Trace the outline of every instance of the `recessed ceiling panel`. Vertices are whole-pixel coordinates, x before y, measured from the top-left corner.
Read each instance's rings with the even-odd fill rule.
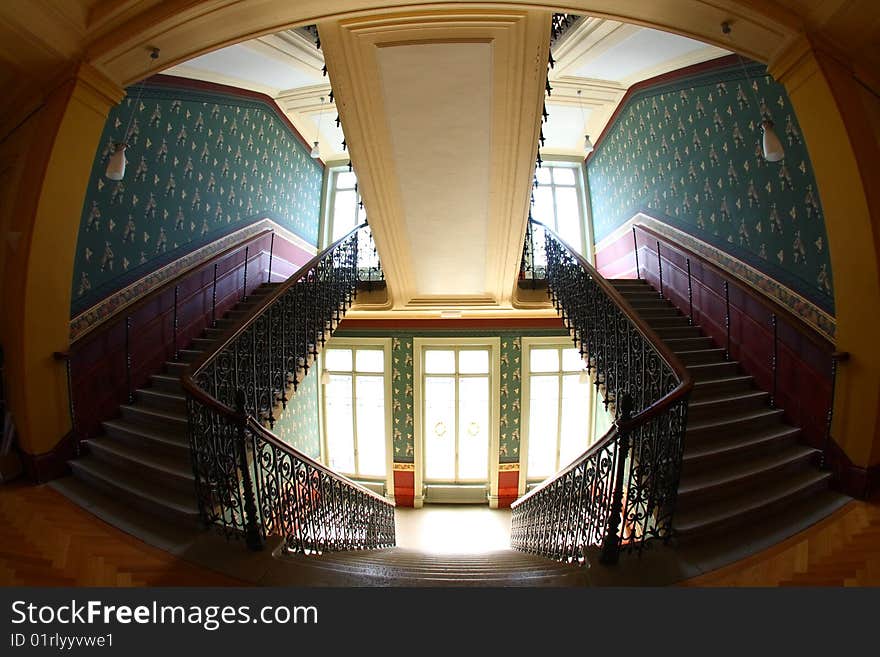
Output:
[[[486,292],[486,265],[491,133],[492,48],[489,43],[452,42],[385,46],[378,49],[378,63],[387,124],[392,144],[391,152],[410,245],[414,257],[415,281],[419,293],[425,295],[480,295]]]
[[[692,52],[706,48],[706,44],[678,35],[647,28],[643,28],[604,51],[596,57],[589,60],[574,72],[579,77],[606,80],[624,80],[644,70],[653,68],[662,62],[672,60]]]
[[[272,89],[283,90],[315,84],[321,82],[320,72],[315,72],[291,57],[283,58],[269,56],[259,52],[245,44],[236,44],[192,59],[185,63],[186,68],[203,70],[211,73],[245,81],[253,82]]]

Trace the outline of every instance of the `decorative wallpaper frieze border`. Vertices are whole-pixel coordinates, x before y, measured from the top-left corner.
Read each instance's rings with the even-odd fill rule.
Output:
[[[143,277],[105,298],[70,320],[70,342],[76,341],[107,321],[123,310],[181,273],[198,267],[203,261],[268,228],[274,230],[278,236],[286,240],[298,248],[312,255],[316,254],[316,248],[295,234],[268,218],[264,218],[245,227],[234,231],[211,243],[192,251]]]
[[[609,246],[628,235],[631,236],[633,225],[640,223],[663,235],[672,241],[702,256],[735,278],[759,292],[769,297],[787,309],[833,343],[836,329],[836,322],[835,318],[802,296],[743,261],[683,231],[647,214],[639,212],[594,246],[597,254]]]

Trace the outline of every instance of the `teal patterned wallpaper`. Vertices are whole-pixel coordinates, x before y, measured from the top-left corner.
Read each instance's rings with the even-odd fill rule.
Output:
[[[407,335],[392,338],[392,415],[393,427],[392,431],[393,461],[400,463],[412,463],[414,459],[413,412],[413,335]]]
[[[393,427],[392,434],[394,463],[414,463],[414,416],[413,337],[500,337],[500,416],[499,463],[515,463],[519,461],[521,414],[521,369],[522,365],[521,340],[523,336],[544,335],[559,335],[565,341],[568,334],[555,330],[509,331],[500,332],[478,331],[461,332],[447,331],[421,331],[416,333],[403,331],[357,331],[340,329],[336,335],[350,337],[392,337],[392,405]]]
[[[94,162],[81,218],[72,286],[72,317],[109,295],[171,261],[263,217],[269,217],[313,245],[317,243],[323,169],[269,103],[253,98],[200,90],[186,90],[153,82],[146,85],[136,106],[137,88],[129,89],[129,96],[110,112]],[[117,183],[102,175],[115,142],[122,140],[133,113],[126,177]]]
[[[752,80],[751,90],[739,65],[724,67],[645,89],[632,95],[587,163],[595,238],[597,243],[640,211],[660,219],[734,256],[805,297],[826,312],[833,313],[832,275],[823,213],[811,164],[793,109],[783,87],[771,79],[762,65],[750,64],[747,69]],[[761,111],[770,113],[786,150],[783,161],[770,164],[761,157]]]
[[[521,335],[501,335],[500,367],[500,380],[499,457],[499,463],[514,463],[519,461],[521,426],[521,392],[522,360]]]
[[[318,405],[318,379],[317,370],[313,368],[300,383],[297,391],[288,402],[286,407],[274,424],[272,431],[286,443],[314,459],[319,460],[321,455],[320,438],[320,425]]]

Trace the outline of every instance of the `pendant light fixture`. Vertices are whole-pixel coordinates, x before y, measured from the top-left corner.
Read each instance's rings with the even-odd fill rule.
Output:
[[[112,153],[105,169],[105,175],[109,180],[116,181],[121,181],[124,177],[127,161],[125,156],[125,152],[128,146],[129,135],[142,95],[146,78],[140,82],[138,93],[131,111],[129,121],[123,134],[123,141],[114,144],[114,152]],[[150,56],[151,60],[155,61],[159,56],[159,49],[155,47],[151,49]]]
[[[783,159],[785,155],[784,148],[774,129],[774,123],[769,115],[762,114],[761,120],[762,134],[762,153],[765,160],[769,162],[777,162]],[[737,52],[737,57],[748,85],[751,90],[757,107],[760,112],[761,105],[757,94],[747,70],[742,56]],[[721,24],[722,32],[726,35],[730,35],[732,31],[730,23],[726,21]]]
[[[317,127],[316,139],[310,153],[310,156],[315,159],[319,158],[321,156],[319,146],[319,142],[321,125],[323,116],[323,108],[324,98],[323,95],[320,99],[321,105],[321,109],[319,114],[318,129]]]
[[[594,147],[592,142],[588,134],[585,134],[584,143],[584,155],[589,155],[593,151]],[[581,124],[582,128],[585,128],[585,117],[581,95],[583,90],[579,89],[575,92],[577,93],[582,120]]]

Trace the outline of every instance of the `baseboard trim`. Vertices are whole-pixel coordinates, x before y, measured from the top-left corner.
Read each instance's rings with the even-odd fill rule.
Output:
[[[880,490],[880,464],[865,467],[854,464],[840,446],[832,439],[830,443],[827,457],[828,465],[833,474],[835,487],[842,492],[855,498],[863,500],[870,498],[873,494]]]
[[[70,472],[68,461],[76,456],[76,447],[78,439],[72,431],[63,437],[53,449],[41,454],[31,454],[18,449],[25,475],[34,482],[40,484],[62,477]]]

